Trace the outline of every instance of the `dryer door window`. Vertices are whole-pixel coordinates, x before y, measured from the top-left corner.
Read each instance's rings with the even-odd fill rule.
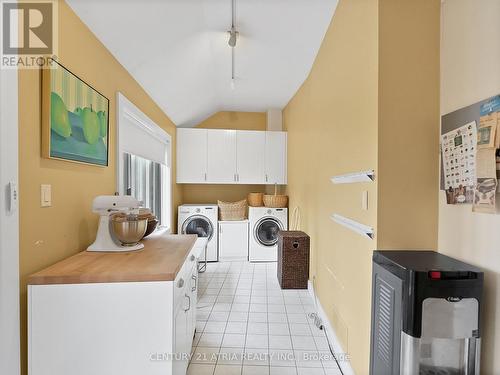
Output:
[[[199,237],[208,237],[209,242],[212,238],[214,233],[214,229],[212,224],[208,218],[204,216],[199,215],[195,215],[187,219],[183,225],[182,230],[182,234],[195,234]]]
[[[265,246],[273,246],[277,243],[278,239],[278,232],[283,228],[277,219],[269,217],[261,219],[256,225],[255,228],[254,235],[258,243]]]

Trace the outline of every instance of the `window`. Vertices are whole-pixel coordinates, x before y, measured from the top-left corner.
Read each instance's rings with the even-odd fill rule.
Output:
[[[158,220],[161,226],[168,227],[170,222],[170,208],[163,192],[168,192],[168,170],[166,166],[156,162],[128,153],[124,153],[124,194],[133,196],[137,199],[143,202],[144,207],[150,208]]]
[[[159,221],[159,225],[163,228],[171,229],[171,169],[170,164],[171,156],[171,139],[168,134],[145,115],[121,94],[118,94],[118,190],[120,194],[130,195],[141,201],[144,207],[150,208]]]

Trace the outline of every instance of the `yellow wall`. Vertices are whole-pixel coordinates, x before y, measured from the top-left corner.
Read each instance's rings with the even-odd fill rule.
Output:
[[[438,207],[439,123],[440,29],[440,0],[417,1],[411,0],[379,0],[379,61],[378,174],[378,236],[377,247],[385,249],[418,248],[437,249]]]
[[[198,128],[217,129],[226,129],[249,130],[266,130],[267,120],[267,116],[265,112],[244,112],[220,111],[205,120],[197,125]]]
[[[110,165],[106,168],[41,158],[40,87],[41,73],[37,70],[19,70],[19,119],[20,215],[20,264],[22,313],[21,317],[23,374],[26,374],[26,276],[84,249],[94,240],[97,227],[97,216],[91,212],[92,199],[97,195],[114,193],[116,189],[115,177],[116,101],[116,93],[120,91],[154,121],[165,129],[171,135],[175,146],[175,126],[139,85],[96,38],[65,3],[61,2],[59,6],[59,61],[110,99]],[[53,205],[49,208],[40,208],[40,184],[51,184]],[[177,186],[173,186],[173,211],[175,220],[176,208],[181,199],[181,189]],[[173,149],[174,160],[172,164],[175,169],[175,149]]]
[[[228,201],[235,201],[245,199],[250,192],[265,192],[265,185],[239,185],[185,184],[182,185],[183,197],[183,203],[217,203],[217,200]],[[218,129],[257,130],[266,131],[267,118],[265,112],[234,112],[225,111],[217,113],[195,126],[199,128]]]
[[[311,235],[312,261],[311,272],[319,299],[345,351],[349,353],[353,369],[358,375],[368,374],[371,294],[371,258],[373,249],[399,247],[408,249],[436,247],[437,197],[436,187],[438,144],[437,130],[439,115],[439,0],[426,2],[381,0],[340,1],[333,19],[308,78],[284,110],[285,127],[288,132],[288,193],[290,197],[290,209],[301,208],[302,228]],[[376,241],[366,239],[330,221],[331,213],[338,213],[376,228]],[[329,179],[333,175],[374,168],[376,173],[375,183],[333,185]],[[369,210],[363,210],[361,205],[363,190],[369,193]],[[410,137],[418,141],[415,146]]]

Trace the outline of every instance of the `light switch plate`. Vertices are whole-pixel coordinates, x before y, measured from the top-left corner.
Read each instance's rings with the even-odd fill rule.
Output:
[[[41,207],[49,207],[52,205],[51,194],[51,185],[43,184],[41,186]]]

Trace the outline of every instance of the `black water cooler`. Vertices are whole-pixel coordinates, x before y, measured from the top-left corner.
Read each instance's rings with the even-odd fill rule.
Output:
[[[483,273],[480,269],[454,259],[432,251],[375,251],[373,257],[372,314],[370,375],[480,375],[480,312],[482,300]]]

